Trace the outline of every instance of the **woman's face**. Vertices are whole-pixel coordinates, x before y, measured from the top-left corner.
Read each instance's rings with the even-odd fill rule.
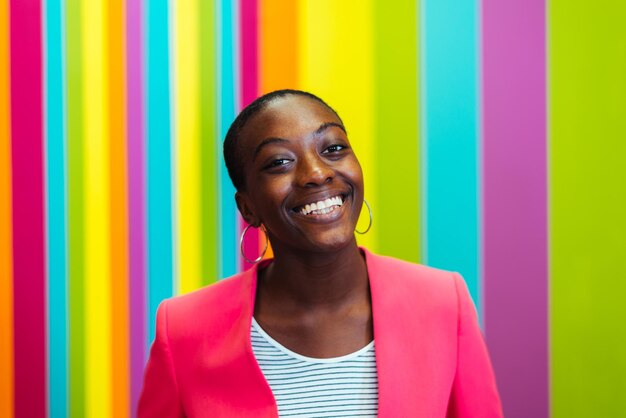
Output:
[[[241,131],[239,144],[243,160],[246,186],[244,191],[238,192],[236,196],[238,206],[245,219],[254,225],[264,224],[274,248],[277,252],[286,247],[299,250],[314,251],[328,251],[342,247],[354,241],[354,229],[359,216],[363,200],[363,179],[361,167],[351,147],[342,124],[335,114],[319,102],[304,96],[289,95],[273,101],[249,120]]]

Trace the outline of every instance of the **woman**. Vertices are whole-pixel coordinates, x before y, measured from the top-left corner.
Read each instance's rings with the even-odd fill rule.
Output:
[[[345,127],[336,112],[318,97],[302,91],[282,90],[262,96],[242,111],[230,128],[224,143],[224,154],[230,176],[237,190],[235,197],[241,215],[253,227],[262,228],[271,243],[275,259],[256,264],[254,268],[213,285],[163,302],[157,313],[157,335],[152,346],[139,407],[139,417],[205,417],[353,416],[408,417],[501,417],[501,407],[489,358],[477,323],[475,310],[460,275],[373,254],[357,246],[354,233],[364,200],[363,172],[348,140]]]

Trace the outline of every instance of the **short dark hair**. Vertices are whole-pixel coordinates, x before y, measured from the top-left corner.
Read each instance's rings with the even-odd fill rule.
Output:
[[[292,89],[283,89],[270,92],[259,97],[252,102],[241,111],[230,126],[223,143],[223,150],[224,158],[228,173],[234,186],[238,190],[245,190],[245,177],[242,160],[238,144],[241,131],[250,118],[265,108],[268,104],[277,99],[291,95],[296,95],[306,97],[315,100],[323,105],[336,115],[341,122],[341,119],[335,110],[319,97],[309,92]]]

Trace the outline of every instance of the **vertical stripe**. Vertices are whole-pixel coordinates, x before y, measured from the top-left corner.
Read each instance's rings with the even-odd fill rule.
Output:
[[[373,42],[373,0],[336,2],[329,0],[305,0],[300,10],[301,20],[300,29],[299,80],[304,89],[318,95],[333,107],[342,118],[346,126],[351,144],[357,155],[363,169],[365,186],[365,197],[368,201],[375,217],[378,209],[376,178],[374,130],[374,89],[373,52],[370,46]],[[375,223],[366,235],[358,236],[359,243],[377,252],[377,237],[379,226]],[[365,230],[368,222],[367,209],[364,204],[358,229]]]
[[[109,206],[111,220],[109,249],[110,253],[111,323],[111,403],[111,416],[123,418],[129,416],[129,337],[128,328],[129,324],[128,259],[128,199],[127,180],[126,125],[125,26],[124,0],[111,0],[106,3],[108,8],[107,30],[109,39],[108,48],[108,92],[109,154],[108,169],[110,173]]]
[[[83,55],[84,81],[85,81],[83,111],[85,118],[84,133],[85,149],[89,150],[84,154],[85,162],[85,279],[86,325],[85,329],[86,345],[86,416],[111,416],[111,305],[110,224],[111,220],[109,202],[110,181],[109,164],[109,138],[108,99],[109,84],[106,75],[109,59],[107,51],[108,32],[106,25],[108,15],[105,0],[84,0],[82,20],[85,51]]]
[[[261,0],[258,4],[258,82],[259,94],[264,94],[275,90],[289,88],[298,88],[298,20],[299,16],[298,9],[298,2],[282,2],[275,0]],[[258,248],[261,250],[266,246],[264,233],[258,233]],[[263,258],[273,258],[273,252],[270,244]]]
[[[0,8],[0,278],[0,331],[0,387],[0,416],[12,417],[14,410],[14,365],[13,340],[14,336],[13,319],[13,264],[12,231],[11,160],[11,150],[9,76],[9,29],[8,2],[4,2]]]
[[[67,135],[68,239],[68,271],[69,353],[69,416],[85,416],[85,341],[84,337],[85,319],[84,283],[85,279],[85,232],[84,181],[85,171],[83,133],[84,126],[83,103],[83,72],[82,61],[83,49],[81,20],[82,6],[80,0],[67,0],[65,11],[66,17],[67,111]]]
[[[177,239],[179,293],[185,293],[198,288],[201,283],[201,208],[200,127],[199,42],[199,5],[198,0],[180,0],[176,2],[175,23],[176,125],[176,163]]]
[[[219,203],[217,190],[218,184],[218,173],[217,148],[218,138],[216,114],[216,53],[216,7],[214,1],[202,0],[198,4],[197,25],[199,31],[198,36],[199,94],[199,124],[200,202],[201,251],[200,255],[201,267],[198,285],[204,285],[216,281],[218,273],[218,211]]]
[[[237,272],[237,250],[237,210],[234,198],[235,190],[228,175],[223,156],[223,140],[230,125],[234,119],[237,107],[236,102],[237,92],[236,94],[237,67],[235,62],[237,55],[236,49],[237,45],[235,35],[237,24],[235,2],[228,0],[218,0],[218,23],[219,27],[217,31],[219,39],[218,44],[219,51],[218,56],[218,78],[217,87],[219,102],[218,110],[219,118],[217,152],[220,163],[219,168],[220,200],[220,247],[221,255],[219,277],[223,278],[233,275]]]
[[[475,0],[451,1],[435,1],[425,0],[422,7],[424,24],[421,31],[424,62],[423,67],[423,128],[425,188],[425,236],[424,261],[431,266],[460,272],[466,281],[473,300],[479,305],[480,297],[478,270],[479,249],[478,200],[478,94],[477,83],[478,53],[477,18],[478,6]]]
[[[261,0],[258,6],[259,19],[258,60],[258,78],[259,94],[264,94],[275,90],[289,88],[298,89],[298,25],[299,21],[298,2],[283,2],[275,0]],[[258,248],[262,250],[266,246],[264,233],[258,233]],[[273,252],[270,244],[263,258],[273,258]]]
[[[298,87],[298,22],[299,24],[298,1],[288,2],[277,0],[261,0],[259,4],[259,79],[260,93],[267,93],[274,90]]]
[[[259,93],[258,70],[258,0],[239,0],[239,38],[240,46],[239,51],[240,55],[239,59],[240,71],[240,92],[239,102],[242,109],[255,99]],[[259,233],[257,228],[249,228],[244,240],[243,245],[248,259],[253,259],[257,258],[260,249],[259,242]],[[252,266],[241,257],[240,269],[244,270]],[[239,231],[242,233],[247,224],[241,217],[239,220]]]
[[[374,142],[375,146],[376,180],[379,205],[373,215],[377,226],[378,248],[381,253],[417,262],[420,254],[419,235],[420,210],[419,205],[419,149],[418,126],[418,27],[418,13],[416,1],[404,0],[395,3],[393,8],[383,0],[375,0],[374,5],[374,77],[373,84],[376,121]],[[399,196],[403,196],[401,205],[394,204]],[[367,184],[366,195],[369,195]]]
[[[13,213],[14,329],[19,331],[14,334],[15,416],[44,416],[46,412],[46,387],[45,296],[43,170],[42,58],[41,5],[40,0],[12,0],[10,4],[11,98],[12,176],[12,190],[20,192],[12,194]]]
[[[597,4],[557,0],[549,3],[549,130],[550,250],[551,386],[552,398],[550,416],[557,417],[624,416],[626,360],[624,344],[626,308],[623,301],[626,285],[623,262],[626,251],[626,216],[626,177],[624,162],[626,154],[626,32],[623,25],[626,20],[626,2],[610,1]]]
[[[48,312],[48,365],[49,369],[48,392],[48,402],[50,415],[54,417],[64,417],[68,415],[68,362],[67,341],[68,337],[67,258],[66,158],[65,99],[63,13],[61,0],[47,0],[45,14],[46,45],[45,58],[46,139],[47,199],[47,230]]]
[[[506,417],[548,417],[547,334],[546,161],[545,48],[545,4],[543,0],[502,2],[497,0],[485,0],[482,11],[483,37],[483,164],[484,192],[483,196],[484,270],[484,321],[487,340],[498,381]]]
[[[148,313],[148,332],[147,337],[148,345],[155,336],[156,310],[160,302],[173,294],[172,188],[171,177],[171,147],[169,51],[169,13],[167,0],[144,0],[145,11],[146,85],[147,169],[147,191],[148,213],[147,219],[148,235]]]
[[[143,370],[146,358],[146,263],[145,174],[144,118],[143,99],[144,95],[142,33],[142,0],[126,0],[126,45],[127,119],[128,160],[129,246],[130,264],[129,309],[132,314],[130,318],[130,390],[131,416],[136,416],[136,408],[143,380]]]

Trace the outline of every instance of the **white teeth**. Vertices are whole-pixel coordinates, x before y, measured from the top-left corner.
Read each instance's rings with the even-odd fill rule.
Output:
[[[341,196],[336,196],[334,197],[325,199],[325,200],[305,205],[300,211],[301,214],[306,215],[312,214],[316,215],[329,213],[336,209],[336,207],[340,207],[344,204]]]

